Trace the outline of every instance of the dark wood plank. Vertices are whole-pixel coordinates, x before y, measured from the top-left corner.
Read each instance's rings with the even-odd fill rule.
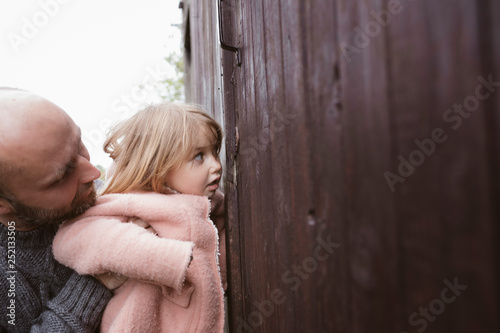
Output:
[[[229,241],[231,326],[232,332],[413,332],[425,326],[427,332],[498,331],[499,293],[497,283],[500,273],[499,230],[500,168],[499,120],[500,94],[496,92],[478,104],[477,109],[459,123],[447,110],[475,94],[479,76],[500,82],[500,6],[497,1],[398,1],[394,0],[350,1],[251,1],[223,0],[224,32],[228,42],[241,48],[242,67],[236,66],[234,53],[217,50],[216,5],[199,1],[190,1],[193,10],[192,24],[193,58],[190,79],[194,100],[206,105],[223,124],[227,134],[226,186]],[[389,171],[396,175],[402,159],[417,161],[423,162],[390,186],[384,175]],[[449,304],[441,300],[443,290],[455,281],[468,287]],[[318,247],[326,239],[341,244],[319,262],[314,256]],[[223,94],[219,94],[220,60],[222,56]],[[430,320],[417,312],[431,305]],[[423,141],[432,152],[419,154]],[[442,143],[429,143],[433,135],[443,139]],[[346,49],[342,41],[358,48]]]
[[[480,109],[455,130],[443,118],[448,109],[463,102],[476,88],[481,59],[477,42],[478,17],[474,2],[441,2],[424,1],[404,4],[406,8],[396,16],[389,27],[390,35],[389,54],[392,54],[390,79],[391,117],[394,141],[396,145],[392,158],[395,162],[391,169],[395,170],[399,164],[398,155],[407,158],[418,150],[414,140],[426,140],[432,137],[432,132],[440,128],[448,140],[436,145],[435,152],[425,157],[424,161],[395,191],[397,212],[400,223],[399,233],[400,253],[398,280],[401,286],[400,309],[397,328],[410,330],[424,327],[433,332],[467,332],[476,329],[488,332],[492,327],[492,321],[484,310],[493,304],[485,292],[471,287],[453,303],[446,306],[446,310],[430,321],[416,313],[436,299],[434,305],[438,304],[445,280],[452,281],[456,278],[463,285],[492,287],[491,261],[492,245],[488,237],[493,221],[490,213],[485,158],[485,140]],[[414,312],[413,323],[408,322]]]
[[[254,148],[255,156],[246,154],[245,148],[242,150],[239,162],[240,178],[242,184],[247,183],[253,187],[247,195],[253,205],[243,205],[244,200],[240,200],[240,217],[248,216],[247,223],[242,225],[245,248],[245,254],[247,270],[243,273],[247,282],[245,293],[245,312],[242,316],[251,327],[259,330],[279,331],[278,322],[267,317],[267,311],[263,311],[259,308],[268,302],[270,292],[276,288],[276,280],[271,276],[276,266],[276,262],[275,249],[274,232],[275,224],[279,223],[272,214],[274,202],[268,199],[273,197],[272,161],[268,146],[260,144],[262,129],[269,127],[269,111],[267,105],[267,88],[265,59],[265,26],[263,20],[263,12],[261,0],[248,3],[245,12],[248,26],[243,25],[243,38],[253,46],[245,49],[244,59],[251,58],[252,65],[246,75],[250,75],[254,78],[242,83],[249,93],[242,108],[240,117],[239,128],[246,129],[240,132],[242,142],[256,142],[260,145]],[[243,120],[253,118],[248,122]]]
[[[500,220],[500,207],[497,202],[500,202],[500,176],[498,172],[500,168],[500,116],[498,112],[500,109],[500,92],[497,90],[487,102],[488,106],[485,119],[488,132],[489,143],[488,147],[489,156],[491,192],[491,204],[493,208],[493,230],[492,237],[495,241],[500,238],[500,225],[496,222]],[[485,33],[481,44],[484,45],[482,48],[485,66],[485,73],[490,71],[497,82],[500,81],[500,48],[500,21],[496,18],[500,17],[500,2],[492,0],[482,4],[480,12],[486,24],[479,30]],[[496,301],[490,310],[496,317],[494,329],[498,330],[500,326],[500,321],[498,314],[500,311],[500,288],[498,288],[498,281],[500,281],[500,242],[494,241],[495,247],[494,252],[496,256],[493,264],[495,268],[495,285],[490,289],[496,289],[496,293],[495,297]]]
[[[252,22],[248,17],[251,12],[250,4],[240,1],[237,19],[241,21],[241,35],[239,44],[242,48],[242,62],[241,71],[236,71],[232,81],[236,86],[236,99],[238,103],[235,107],[237,116],[235,125],[239,130],[240,145],[238,154],[235,161],[236,165],[236,176],[238,196],[238,217],[239,231],[239,241],[241,276],[241,304],[240,311],[234,313],[231,324],[232,332],[247,331],[247,327],[251,327],[247,316],[252,310],[248,303],[248,298],[253,289],[253,281],[252,274],[258,272],[254,262],[254,258],[249,256],[248,250],[256,246],[249,240],[253,237],[251,225],[256,206],[255,199],[257,192],[251,189],[255,182],[244,182],[246,175],[255,175],[257,166],[253,163],[249,165],[244,164],[246,153],[250,147],[247,138],[251,136],[256,127],[257,113],[251,111],[255,109],[255,79],[253,74],[254,68],[252,36],[253,32],[248,25]],[[246,208],[241,209],[242,202]]]
[[[342,124],[343,114],[343,100],[341,82],[340,60],[337,52],[333,52],[338,44],[338,11],[337,4],[333,2],[315,1],[302,3],[299,7],[304,53],[304,88],[305,104],[299,119],[306,137],[302,144],[296,140],[293,144],[307,152],[307,159],[302,155],[295,155],[294,164],[301,159],[306,161],[306,172],[297,167],[297,174],[307,173],[308,180],[304,185],[304,192],[309,200],[303,200],[303,205],[298,201],[293,204],[298,207],[302,225],[306,225],[309,232],[308,257],[317,261],[317,269],[312,271],[302,287],[302,299],[309,295],[309,301],[305,308],[302,320],[306,332],[310,327],[319,332],[346,332],[351,330],[351,295],[349,288],[348,244],[344,241],[347,237],[348,228],[345,217],[344,149],[343,144],[344,129]],[[323,252],[324,256],[314,255],[319,245],[329,240],[340,245],[329,252]],[[300,263],[309,265],[312,259],[305,259]],[[317,18],[328,16],[335,18],[329,20]]]
[[[379,331],[395,331],[393,316],[398,285],[396,273],[397,257],[397,223],[392,206],[394,199],[391,192],[387,190],[383,174],[390,164],[391,142],[387,95],[388,84],[387,69],[388,55],[386,49],[387,39],[385,30],[377,23],[372,22],[371,11],[379,12],[386,5],[381,1],[341,1],[339,7],[339,41],[358,48],[360,52],[348,57],[341,49],[340,60],[340,70],[342,98],[342,120],[344,139],[345,217],[347,236],[344,240],[351,285],[345,286],[351,290],[351,331],[356,332],[372,331],[375,326]],[[373,29],[370,36],[363,34],[366,28]],[[367,41],[365,45],[360,40]],[[371,299],[377,302],[366,301]]]
[[[234,55],[228,51],[222,51],[223,98],[226,139],[226,156],[225,185],[227,220],[227,242],[226,247],[228,266],[228,306],[229,328],[231,332],[238,332],[238,326],[243,319],[243,310],[244,290],[242,278],[242,273],[245,269],[242,265],[241,235],[239,213],[238,180],[238,166],[237,157],[239,146],[239,134],[237,130],[237,123],[239,115],[238,108],[238,95],[234,78],[238,73],[239,69],[236,64]],[[239,45],[233,35],[238,31],[235,20],[238,16],[236,1],[230,3],[224,0],[221,12],[222,27],[225,41],[233,45]]]

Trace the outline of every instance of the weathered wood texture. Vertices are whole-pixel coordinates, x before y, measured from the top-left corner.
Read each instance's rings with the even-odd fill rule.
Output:
[[[222,101],[222,79],[221,50],[219,46],[217,28],[218,21],[216,8],[216,2],[208,1],[201,1],[196,5],[190,5],[188,1],[184,3],[184,27],[185,39],[189,45],[185,45],[189,50],[189,56],[185,55],[186,79],[187,84],[186,91],[186,99],[191,102],[194,102],[203,106],[224,126],[224,121]],[[188,23],[191,25],[190,29],[185,28]],[[186,39],[186,34],[190,35]]]
[[[190,99],[206,106],[225,123],[227,156],[225,170],[228,211],[230,274],[230,321],[233,332],[500,332],[498,279],[500,274],[499,242],[500,198],[500,136],[500,5],[499,1],[442,0],[369,0],[330,0],[222,1],[222,25],[226,42],[240,47],[242,64],[238,67],[234,53],[220,49],[218,38],[217,1],[190,0],[189,4],[191,44]],[[220,89],[223,72],[223,95]]]

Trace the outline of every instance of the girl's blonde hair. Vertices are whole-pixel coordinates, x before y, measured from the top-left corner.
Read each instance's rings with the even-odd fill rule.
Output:
[[[219,124],[199,106],[192,104],[168,103],[162,103],[150,106],[134,115],[129,119],[115,126],[110,132],[104,144],[104,150],[114,161],[113,174],[102,194],[115,193],[123,193],[133,191],[153,191],[161,193],[164,189],[166,175],[171,171],[181,166],[183,162],[187,160],[196,148],[197,137],[204,135],[210,136],[218,155],[222,142],[223,133]]]

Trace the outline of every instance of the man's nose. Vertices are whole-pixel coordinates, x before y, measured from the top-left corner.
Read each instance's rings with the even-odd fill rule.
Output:
[[[94,181],[94,180],[99,178],[101,174],[101,171],[91,164],[89,160],[83,156],[79,156],[79,160],[80,166],[79,165],[80,173],[80,181],[83,185],[84,184]]]

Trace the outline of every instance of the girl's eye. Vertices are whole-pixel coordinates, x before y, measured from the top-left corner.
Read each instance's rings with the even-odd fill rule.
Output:
[[[203,153],[199,153],[193,158],[198,161],[202,161],[203,159]]]

